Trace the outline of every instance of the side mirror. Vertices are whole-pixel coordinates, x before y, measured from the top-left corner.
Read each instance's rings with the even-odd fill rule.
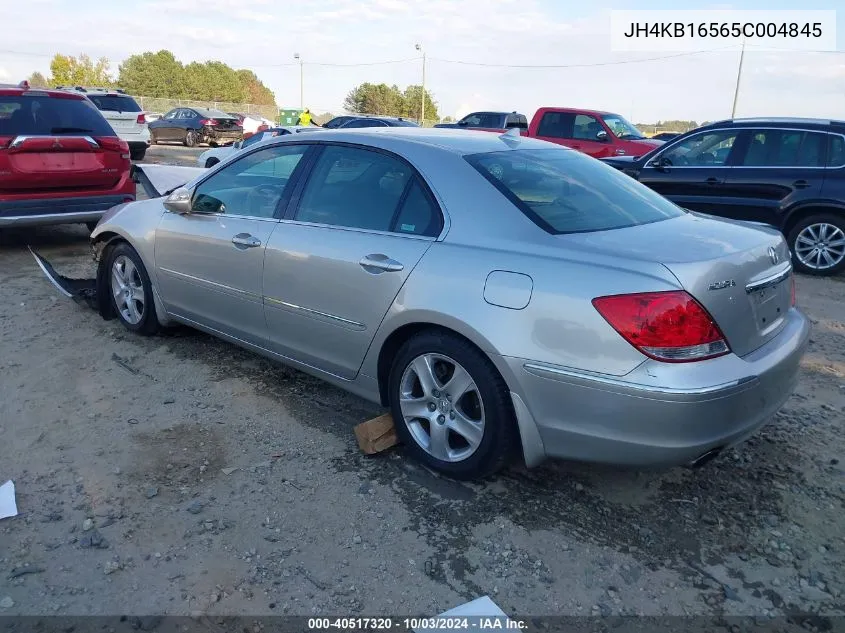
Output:
[[[608,139],[608,135],[606,131],[602,130],[596,133],[596,139],[601,142],[606,142]]]
[[[192,210],[192,191],[184,187],[180,187],[175,190],[165,199],[164,204],[165,209],[171,212],[182,215],[190,214]]]
[[[671,162],[666,158],[661,157],[657,157],[649,161],[647,165],[652,167],[659,171],[663,172],[668,171],[668,168],[671,167]]]
[[[458,121],[457,124],[459,126],[467,126],[468,124],[468,122],[464,120],[460,120],[462,121]]]

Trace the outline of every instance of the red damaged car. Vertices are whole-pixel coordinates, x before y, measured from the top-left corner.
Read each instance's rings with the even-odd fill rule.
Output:
[[[128,144],[121,140],[94,104],[82,93],[60,90],[30,89],[28,83],[24,82],[16,86],[0,84],[0,227],[74,223],[86,223],[92,228],[109,207],[135,200],[135,184],[130,175],[130,154]]]

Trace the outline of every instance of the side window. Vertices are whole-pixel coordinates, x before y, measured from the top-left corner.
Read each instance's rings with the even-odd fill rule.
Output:
[[[400,233],[420,235],[435,237],[439,234],[442,227],[442,220],[439,210],[434,206],[417,179],[414,179],[397,217],[395,224],[394,231]]]
[[[395,216],[407,184],[412,175],[411,167],[397,159],[379,152],[343,146],[327,146],[316,162],[302,195],[295,219],[305,222],[382,231],[392,231]],[[416,233],[418,221],[409,206],[407,225],[415,228],[408,228],[403,232]]]
[[[693,135],[674,145],[660,155],[659,160],[671,166],[725,166],[739,131],[716,131]]]
[[[272,218],[283,195],[293,172],[309,146],[305,145],[285,145],[271,147],[259,150],[232,163],[203,182],[195,191],[192,203],[192,210],[197,213],[218,213],[263,218]]]
[[[598,133],[604,129],[597,119],[591,115],[577,114],[575,118],[572,138],[576,139],[596,141]]]
[[[183,109],[180,114],[180,118],[186,120],[191,119],[197,116],[195,112],[191,110],[187,109]]]
[[[480,127],[481,119],[481,115],[477,114],[473,114],[463,118],[462,121],[465,125],[472,127]]]
[[[572,138],[574,121],[575,117],[572,113],[560,112],[546,112],[543,116],[538,127],[537,135],[542,137],[557,138]]]
[[[176,118],[176,117],[179,112],[179,110],[173,110],[164,115],[163,119],[168,120],[172,120]]]
[[[824,166],[825,140],[825,135],[821,133],[792,130],[767,129],[753,132],[750,144],[742,163],[743,166],[782,167],[820,167]]]
[[[837,134],[829,134],[829,148],[826,166],[837,168],[845,166],[845,137]]]
[[[528,126],[526,116],[516,114],[512,114],[507,116],[506,121],[506,128],[510,129],[512,128],[527,129]]]
[[[384,127],[387,125],[385,123],[379,120],[369,119],[360,119],[358,120],[354,120],[345,125],[344,129],[360,128],[377,127]]]

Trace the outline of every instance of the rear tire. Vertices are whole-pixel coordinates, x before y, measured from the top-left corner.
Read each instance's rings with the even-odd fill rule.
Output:
[[[792,254],[794,268],[801,273],[818,276],[835,275],[845,270],[845,216],[833,214],[821,214],[810,216],[802,220],[792,228],[787,238],[788,245]]]
[[[140,161],[144,159],[146,152],[146,148],[142,148],[138,149],[130,150],[130,156],[132,160]]]
[[[394,358],[388,380],[389,401],[396,432],[410,454],[430,468],[456,479],[476,479],[490,475],[505,466],[519,445],[515,416],[508,387],[489,359],[467,340],[447,331],[432,329],[417,334],[403,344]],[[429,374],[421,379],[419,374],[430,370]]]
[[[153,293],[149,276],[138,253],[127,242],[121,242],[109,251],[107,280],[109,293],[114,311],[121,323],[129,330],[147,336],[154,334],[159,328],[153,297]]]
[[[208,158],[205,164],[206,169],[207,168],[211,168],[212,167],[220,162],[218,158],[210,157],[212,158]]]
[[[184,145],[187,147],[195,147],[197,143],[197,136],[195,130],[187,130],[185,136]]]

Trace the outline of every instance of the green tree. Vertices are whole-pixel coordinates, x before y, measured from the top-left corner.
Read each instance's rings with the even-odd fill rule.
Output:
[[[266,86],[261,81],[252,71],[244,69],[236,71],[238,78],[247,103],[259,105],[276,105],[276,101],[274,93]]]
[[[183,98],[187,96],[185,82],[185,69],[169,50],[161,50],[157,52],[147,52],[127,58],[119,67],[118,85],[129,93],[141,96],[165,98]]]
[[[404,96],[396,85],[364,83],[352,89],[347,95],[344,102],[344,108],[349,111],[362,114],[372,114],[390,116],[402,116]]]
[[[412,85],[405,88],[403,93],[402,106],[402,116],[413,119],[419,120],[421,115],[422,89],[421,85]],[[439,120],[437,105],[430,92],[426,89],[425,94],[425,120],[435,120]]]
[[[87,86],[109,86],[113,83],[109,72],[110,66],[109,60],[103,57],[95,61],[85,54],[81,54],[77,57],[57,54],[53,58],[50,65],[52,77],[50,82],[54,85]]]
[[[39,72],[35,71],[29,76],[27,80],[32,88],[45,88],[49,87],[49,82],[45,76]]]
[[[198,100],[246,103],[246,93],[235,70],[220,61],[209,61],[204,63],[193,62],[184,67],[186,90],[189,98]]]
[[[445,116],[441,121],[441,123],[451,123],[455,122],[455,119],[454,118],[450,116]]]

